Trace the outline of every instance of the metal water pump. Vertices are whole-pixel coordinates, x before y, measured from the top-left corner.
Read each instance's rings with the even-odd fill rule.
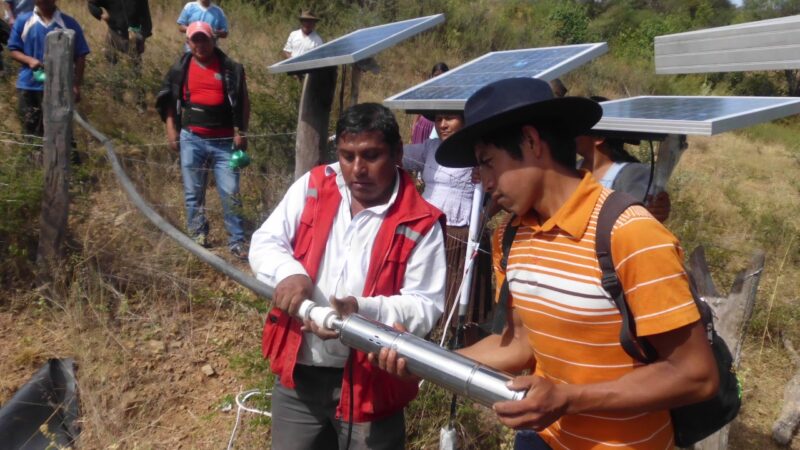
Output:
[[[298,315],[301,319],[308,319],[318,326],[339,332],[339,339],[344,345],[361,351],[378,353],[383,348],[395,349],[400,357],[406,359],[406,367],[409,372],[460,396],[465,397],[488,407],[497,401],[521,400],[526,392],[510,390],[505,384],[512,379],[510,375],[487,367],[469,358],[447,350],[407,332],[402,332],[386,325],[355,314],[342,318],[331,308],[318,305],[307,299],[301,304]]]

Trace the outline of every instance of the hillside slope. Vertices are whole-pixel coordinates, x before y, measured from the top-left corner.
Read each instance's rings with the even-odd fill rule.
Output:
[[[0,367],[0,405],[49,357],[74,356],[78,362],[84,415],[81,448],[220,448],[228,441],[236,416],[231,397],[243,389],[269,386],[271,379],[259,354],[261,328],[266,304],[187,254],[148,223],[121,192],[105,160],[102,147],[76,128],[76,138],[85,163],[74,169],[70,226],[70,256],[58,278],[65,280],[63,296],[45,299],[31,284],[24,245],[3,249],[4,289],[0,295]],[[732,432],[732,449],[771,448],[770,427],[780,407],[781,392],[793,370],[777,336],[781,331],[800,344],[800,135],[795,119],[710,138],[693,139],[671,182],[674,212],[667,224],[681,240],[687,252],[704,244],[718,287],[725,291],[757,247],[768,252],[755,314],[746,336],[743,369],[745,406]],[[136,88],[144,88],[149,105],[164,71],[180,53],[182,38],[173,23],[183,3],[175,0],[152,2],[155,36],[149,40],[140,79],[124,64],[111,68],[101,56],[105,27],[88,15],[83,1],[61,1],[62,8],[82,23],[93,51],[89,58],[83,100],[78,108],[99,128],[115,140],[127,170],[142,193],[177,227],[184,223],[178,159],[165,144],[162,124],[152,106],[137,112]],[[437,6],[447,7],[449,21],[438,29],[379,54],[380,73],[363,76],[361,101],[379,101],[423,79],[429,67],[441,59],[454,66],[489,50],[553,44],[557,35],[547,15],[535,15],[527,2],[463,2],[349,1],[324,2],[328,20],[321,23],[320,32],[327,38],[392,17],[407,18]],[[244,173],[242,188],[246,214],[254,227],[267,215],[290,182],[299,85],[292,77],[267,75],[266,67],[277,60],[286,35],[294,26],[292,1],[267,2],[273,10],[233,0],[221,4],[230,18],[232,34],[220,46],[246,66],[253,104],[251,152],[256,162]],[[608,55],[564,78],[573,95],[598,94],[615,97],[648,93],[725,93],[726,84],[711,77],[655,77],[648,60],[620,44]],[[0,244],[31,242],[38,226],[36,192],[26,190],[37,182],[36,148],[0,142],[0,156],[6,161],[0,187],[1,200],[32,205],[0,216]],[[439,428],[447,422],[450,396],[429,386],[411,408],[408,420],[410,448],[436,448]],[[500,448],[509,444],[511,434],[497,425],[489,411],[463,403],[459,409],[459,429],[467,448]],[[0,131],[19,141],[12,76],[1,83]],[[244,416],[236,448],[260,448],[269,438],[268,420]],[[218,197],[208,194],[214,250],[226,258]],[[409,130],[410,118],[399,113],[403,130]],[[560,2],[542,2],[535,5],[552,10]],[[597,34],[598,21],[586,31]],[[790,447],[800,450],[800,437]]]

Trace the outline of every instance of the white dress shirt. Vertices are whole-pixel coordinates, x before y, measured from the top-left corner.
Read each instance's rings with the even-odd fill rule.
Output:
[[[342,198],[334,220],[327,245],[319,269],[312,300],[318,304],[328,306],[330,297],[354,296],[358,301],[359,314],[386,324],[402,323],[411,332],[418,336],[424,336],[429,332],[443,311],[446,266],[443,230],[437,222],[417,243],[407,264],[403,285],[398,295],[388,296],[362,297],[373,244],[388,209],[396,201],[399,185],[399,173],[391,197],[386,204],[368,208],[351,217],[351,197],[340,170],[339,163],[326,166],[326,174],[336,173],[336,181]],[[292,242],[304,208],[310,175],[306,173],[291,186],[284,197],[265,222],[253,235],[249,255],[250,265],[258,279],[274,287],[289,275],[307,274],[301,263],[293,258]],[[325,341],[310,332],[304,334],[298,364],[343,368],[350,350],[335,339]]]
[[[309,35],[305,35],[301,29],[299,29],[290,33],[290,34],[284,47],[283,51],[291,53],[291,57],[299,56],[323,44],[323,41],[321,37],[316,31],[312,31]]]
[[[446,216],[448,226],[469,226],[472,201],[475,185],[472,181],[472,168],[450,168],[439,165],[435,158],[435,153],[442,141],[437,138],[428,140],[421,144],[412,144],[404,146],[403,165],[405,169],[414,170],[421,173],[425,186],[422,195],[424,199],[441,210]]]

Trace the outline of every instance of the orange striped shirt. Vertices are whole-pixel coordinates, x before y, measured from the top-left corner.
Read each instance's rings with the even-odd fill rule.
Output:
[[[523,322],[536,357],[535,374],[557,383],[584,384],[614,380],[633,370],[639,364],[624,352],[619,342],[621,317],[613,301],[601,285],[601,272],[595,251],[595,232],[600,208],[611,191],[598,184],[590,174],[586,173],[577,190],[555,215],[541,225],[535,216],[522,217],[511,249],[506,273],[499,268],[503,226],[494,235],[493,258],[499,287],[507,274],[510,290],[509,307],[516,310]],[[611,239],[612,257],[640,336],[663,333],[697,321],[700,317],[691,295],[683,265],[683,252],[676,238],[641,206],[633,206],[623,213],[613,227]],[[604,413],[564,416],[539,434],[555,449],[664,449],[673,447],[673,434],[669,412],[665,410],[640,414],[622,414]]]

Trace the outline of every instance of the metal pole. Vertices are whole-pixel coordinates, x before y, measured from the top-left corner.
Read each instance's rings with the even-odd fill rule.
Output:
[[[484,195],[482,184],[478,183],[474,188],[471,207],[467,246],[464,265],[465,269],[463,279],[459,293],[457,325],[451,349],[459,349],[463,344],[463,336],[469,304],[474,271],[474,264],[476,257],[476,252],[479,247],[481,225],[481,213]],[[457,446],[457,436],[454,426],[456,415],[457,397],[455,393],[451,398],[450,413],[450,419],[448,425],[440,429],[440,450],[454,450]]]
[[[473,278],[475,254],[479,246],[481,225],[481,213],[483,205],[484,191],[481,183],[477,183],[474,187],[471,209],[468,236],[468,242],[465,257],[465,269],[464,280],[461,291],[459,293],[459,306],[458,310],[459,318],[459,327],[463,328],[468,309]],[[458,337],[456,343],[458,344]]]

